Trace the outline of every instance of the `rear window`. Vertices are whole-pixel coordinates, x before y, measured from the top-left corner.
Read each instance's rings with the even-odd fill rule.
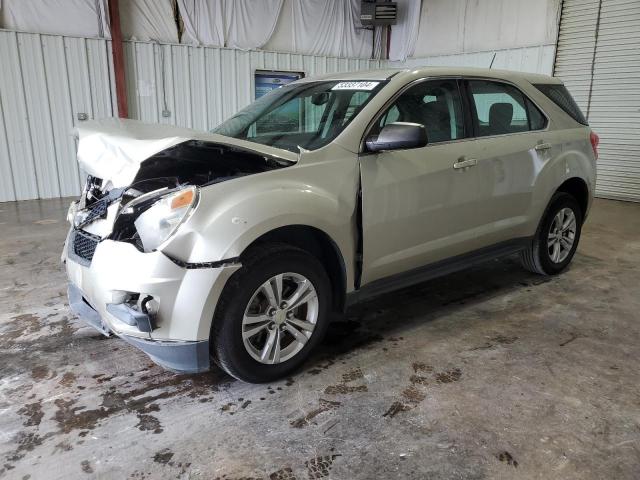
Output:
[[[588,125],[587,121],[580,109],[571,95],[564,85],[560,84],[538,84],[534,86],[572,117],[576,121],[584,125]]]
[[[473,102],[477,132],[479,137],[498,135],[511,134],[544,129],[546,125],[546,118],[530,100],[519,90],[513,86],[499,82],[480,80],[470,80],[468,83]]]

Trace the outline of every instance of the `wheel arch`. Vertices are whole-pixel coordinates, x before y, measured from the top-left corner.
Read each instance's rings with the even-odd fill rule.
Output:
[[[243,251],[240,256],[240,261],[252,249],[259,248],[261,244],[274,243],[281,243],[290,245],[306,251],[320,260],[325,267],[331,283],[332,297],[332,310],[336,312],[343,312],[346,304],[347,275],[344,258],[337,244],[327,233],[316,227],[300,224],[277,227],[261,235],[250,243]]]
[[[580,206],[583,219],[584,220],[588,212],[590,195],[589,193],[589,189],[585,180],[579,177],[573,177],[564,181],[556,190],[556,192],[563,192],[572,195],[576,200]]]

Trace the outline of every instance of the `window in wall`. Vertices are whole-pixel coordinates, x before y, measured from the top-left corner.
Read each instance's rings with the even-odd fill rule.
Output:
[[[298,131],[300,124],[300,112],[302,107],[299,101],[290,101],[283,105],[260,122],[257,122],[251,132],[254,136],[259,133],[272,133],[292,131]],[[305,76],[302,72],[289,72],[263,71],[257,70],[254,75],[255,95],[255,99],[259,98],[273,90],[280,88]]]
[[[544,128],[545,119],[541,112],[516,88],[507,84],[489,81],[473,80],[469,82],[470,90],[476,113],[476,122],[479,136],[486,136],[516,133]]]
[[[255,100],[275,89],[277,89],[292,82],[300,79],[304,77],[304,72],[298,72],[268,71],[262,70],[256,70],[254,75],[255,95]]]
[[[378,133],[383,126],[394,122],[409,122],[423,124],[426,130],[429,143],[434,143],[464,138],[464,124],[462,110],[462,104],[456,80],[445,80],[422,82],[410,88],[398,97],[394,103],[381,117],[374,133]]]

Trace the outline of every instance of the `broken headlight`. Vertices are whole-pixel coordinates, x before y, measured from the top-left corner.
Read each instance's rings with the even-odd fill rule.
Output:
[[[196,187],[188,187],[160,197],[152,206],[144,210],[134,221],[134,225],[145,252],[153,251],[157,248],[171,236],[183,222],[196,204],[197,198],[197,191]]]

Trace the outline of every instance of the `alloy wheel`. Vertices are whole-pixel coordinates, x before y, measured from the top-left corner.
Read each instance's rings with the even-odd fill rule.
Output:
[[[316,290],[312,283],[305,276],[292,272],[277,274],[265,282],[254,292],[245,310],[242,323],[242,335],[244,346],[253,359],[263,364],[277,364],[287,361],[301,351],[312,336],[318,320],[319,304]]]
[[[567,258],[571,251],[575,240],[577,226],[574,212],[569,208],[562,208],[555,216],[551,225],[548,236],[547,243],[549,257],[553,263],[561,263]]]

